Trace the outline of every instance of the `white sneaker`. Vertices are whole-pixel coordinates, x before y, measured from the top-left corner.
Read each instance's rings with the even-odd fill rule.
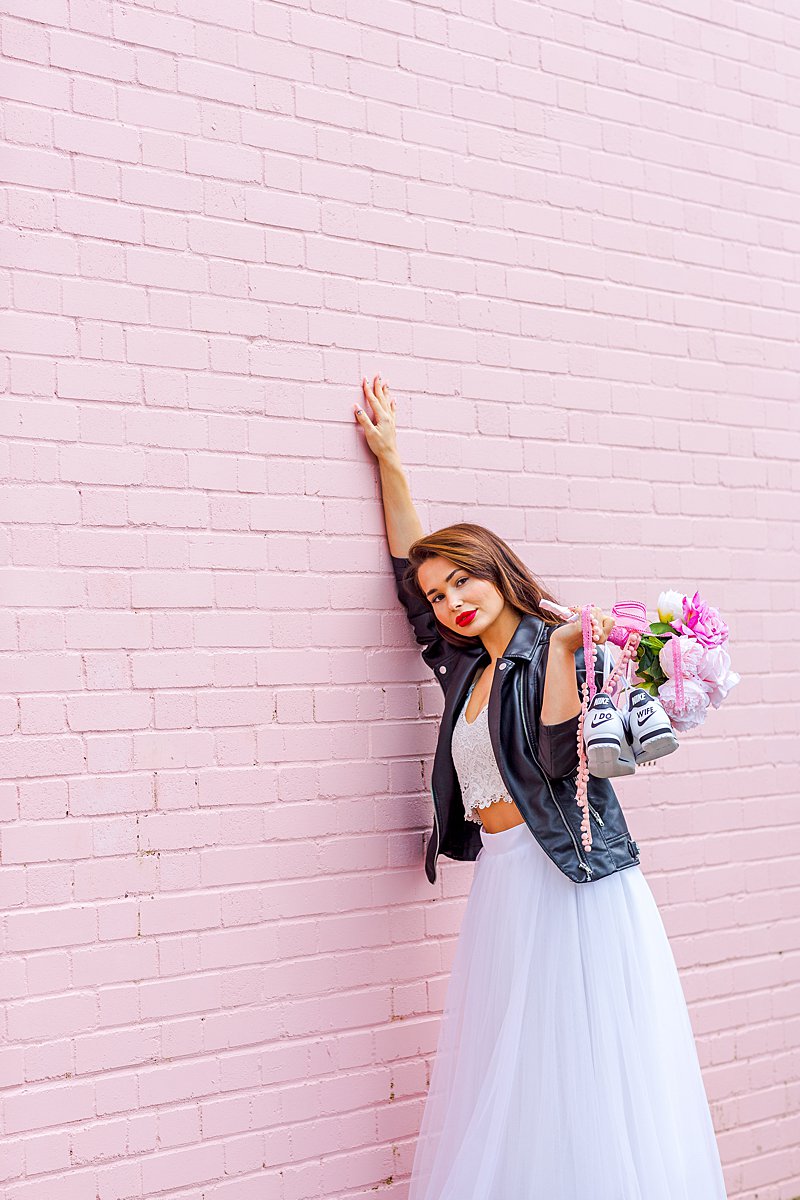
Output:
[[[589,773],[598,778],[610,778],[630,775],[635,772],[636,762],[632,746],[626,734],[626,728],[621,714],[611,696],[602,692],[596,692],[588,706],[584,723],[584,742]]]
[[[679,744],[670,721],[660,701],[643,688],[635,686],[626,691],[620,715],[631,743],[636,765],[663,757],[678,749]]]

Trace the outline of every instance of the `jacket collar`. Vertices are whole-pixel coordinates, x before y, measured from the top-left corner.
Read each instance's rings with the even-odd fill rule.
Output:
[[[523,614],[517,627],[501,658],[506,659],[531,659],[534,651],[542,639],[546,626],[545,622],[540,618],[532,614]]]
[[[530,660],[543,640],[547,626],[542,619],[532,614],[523,614],[519,623],[500,659],[519,660],[519,659]],[[466,656],[471,659],[489,659],[489,653],[478,639],[474,645],[466,648]]]
[[[548,626],[542,619],[532,614],[523,614],[521,619],[504,652],[497,660],[500,667],[498,675],[492,682],[492,696],[509,672],[504,670],[505,665],[520,661],[530,661],[538,656]],[[444,741],[448,747],[453,723],[480,665],[486,666],[490,658],[489,653],[478,639],[474,646],[468,648],[461,660],[461,668],[446,694],[443,721],[449,721]],[[491,726],[494,707],[490,696],[489,705],[489,718]]]

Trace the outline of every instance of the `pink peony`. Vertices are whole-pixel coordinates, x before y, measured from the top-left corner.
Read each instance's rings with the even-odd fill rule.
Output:
[[[704,723],[709,702],[708,694],[702,682],[698,679],[688,678],[683,680],[684,706],[678,709],[677,703],[675,681],[671,677],[659,687],[658,696],[676,732],[685,732]]]
[[[716,646],[706,650],[698,669],[699,680],[704,684],[709,695],[710,702],[715,708],[719,708],[731,689],[739,683],[741,678],[737,673],[730,670],[731,660],[729,654],[723,646]]]
[[[677,639],[680,656],[681,675],[685,678],[698,678],[702,662],[707,652],[701,643],[689,636],[682,636]],[[659,662],[662,670],[668,678],[672,678],[674,674],[674,658],[673,639],[669,638],[659,653]]]
[[[696,591],[690,604],[687,597],[683,596],[683,618],[671,622],[672,627],[680,634],[686,634],[695,638],[706,647],[720,646],[728,640],[729,628],[721,616],[718,609],[714,608],[701,599],[699,591]]]

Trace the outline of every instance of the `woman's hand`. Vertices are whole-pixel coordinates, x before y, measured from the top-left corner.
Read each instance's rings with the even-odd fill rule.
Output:
[[[583,645],[582,622],[580,620],[559,626],[552,632],[550,642],[558,644],[573,652],[579,650]],[[593,642],[598,645],[603,644],[616,623],[614,618],[605,614],[599,607],[594,606],[591,610],[592,634]]]
[[[397,456],[395,409],[395,401],[389,394],[388,384],[382,381],[380,376],[376,375],[371,388],[365,377],[362,381],[365,400],[369,400],[372,410],[372,416],[356,406],[354,410],[356,419],[363,429],[368,446],[379,460]]]

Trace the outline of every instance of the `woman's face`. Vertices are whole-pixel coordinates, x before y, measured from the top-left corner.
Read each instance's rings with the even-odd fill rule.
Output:
[[[487,580],[475,578],[466,570],[457,566],[450,560],[440,555],[425,560],[416,572],[419,584],[431,604],[437,620],[444,626],[464,636],[479,637],[499,616],[505,608],[505,600],[494,584]]]

